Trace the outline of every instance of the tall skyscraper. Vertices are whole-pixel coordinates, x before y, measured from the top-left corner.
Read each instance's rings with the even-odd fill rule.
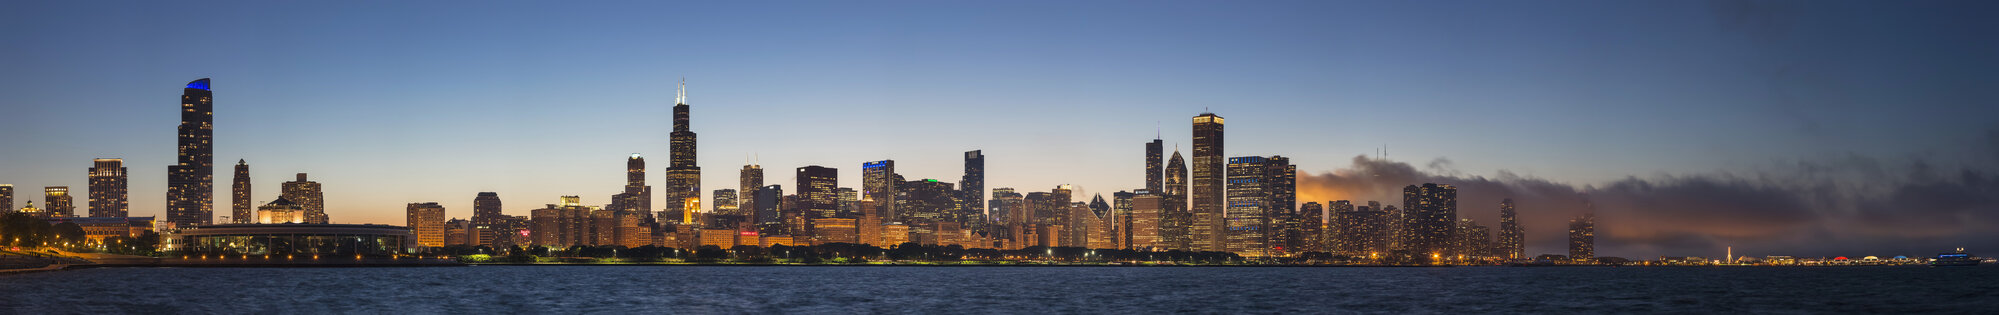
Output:
[[[644,158],[639,153],[633,153],[627,161],[627,181],[625,185],[622,200],[613,200],[617,203],[620,203],[619,210],[630,211],[647,221],[652,220],[652,197],[650,186],[646,185],[646,171]]]
[[[286,182],[281,185],[281,194],[282,198],[290,200],[305,209],[304,223],[313,224],[329,224],[329,219],[325,211],[325,201],[320,183],[308,180],[308,173],[297,173],[295,181]]]
[[[1326,217],[1325,207],[1317,202],[1308,202],[1301,205],[1297,217],[1298,224],[1297,233],[1289,236],[1287,249],[1293,252],[1324,252],[1324,221]],[[1351,203],[1346,205],[1351,208]]]
[[[43,218],[62,218],[75,216],[73,198],[69,195],[67,186],[49,186],[45,188],[45,209]]]
[[[1164,189],[1162,195],[1162,206],[1160,211],[1159,236],[1160,247],[1165,250],[1192,250],[1192,215],[1187,204],[1188,191],[1187,170],[1182,156],[1176,148],[1167,164],[1163,178]]]
[[[878,209],[878,215],[886,222],[897,222],[901,220],[901,215],[896,208],[897,192],[897,186],[901,180],[896,178],[893,160],[863,162],[863,195],[876,201]]]
[[[965,151],[964,164],[964,173],[959,184],[960,192],[958,200],[962,203],[957,210],[963,213],[955,215],[964,219],[960,223],[969,228],[983,227],[982,222],[974,218],[984,218],[985,203],[984,182],[984,156],[981,150]]]
[[[0,213],[9,213],[14,212],[14,190],[12,184],[0,184]]]
[[[89,170],[90,191],[89,196],[90,217],[128,217],[129,210],[126,168],[122,166],[122,159],[95,159],[93,168]]]
[[[1224,204],[1224,127],[1224,119],[1212,113],[1204,113],[1193,118],[1193,153],[1191,169],[1191,201],[1192,224],[1190,232],[1194,249],[1200,251],[1226,251],[1225,241]]]
[[[1419,255],[1421,259],[1449,257],[1458,254],[1453,246],[1458,218],[1456,214],[1456,190],[1454,186],[1426,183],[1420,186],[1411,185],[1404,188],[1404,223],[1405,235],[1404,246],[1412,253]]]
[[[407,225],[414,235],[419,246],[435,248],[445,246],[445,208],[436,202],[429,202],[425,203],[408,203],[407,208]]]
[[[1391,234],[1387,229],[1389,218],[1386,211],[1377,210],[1377,203],[1370,203],[1372,206],[1347,207],[1343,206],[1333,209],[1333,218],[1337,223],[1333,225],[1334,242],[1333,249],[1334,254],[1355,257],[1364,257],[1371,260],[1380,258],[1390,250],[1387,240]]]
[[[686,102],[685,80],[680,85],[673,111],[674,125],[670,137],[671,162],[667,172],[667,199],[669,204],[666,213],[672,218],[661,218],[662,221],[693,224],[693,213],[699,209],[700,197],[700,169],[696,163],[696,134],[690,130],[690,107]]]
[[[799,211],[805,212],[807,219],[834,218],[839,217],[840,212],[837,191],[837,169],[813,165],[798,168],[795,175],[797,193],[799,197]]]
[[[763,187],[763,169],[757,164],[744,165],[740,173],[739,181],[738,200],[739,205],[736,209],[740,212],[730,214],[748,216],[758,209],[756,202],[756,190]]]
[[[1491,250],[1490,232],[1488,228],[1471,219],[1459,219],[1456,228],[1456,238],[1453,245],[1457,254],[1454,258],[1460,261],[1474,261],[1487,257]]]
[[[232,200],[231,223],[244,224],[256,222],[251,196],[253,192],[252,187],[249,167],[245,160],[239,159],[239,163],[235,166],[232,184]]]
[[[1509,198],[1502,200],[1500,207],[1500,218],[1499,245],[1496,256],[1511,260],[1527,258],[1524,249],[1525,233],[1518,221],[1514,202]]]
[[[170,229],[177,229],[200,225],[206,225],[212,223],[213,193],[213,129],[212,94],[208,77],[189,82],[183,90],[180,113],[181,121],[178,127],[178,163],[169,167],[167,199],[167,221]]]
[[[1146,144],[1146,175],[1145,179],[1146,185],[1146,189],[1155,193],[1162,192],[1163,171],[1163,140],[1157,138]]]
[[[1283,244],[1284,216],[1291,214],[1295,201],[1294,173],[1286,172],[1294,168],[1286,157],[1278,156],[1266,157],[1251,156],[1229,158],[1225,250],[1247,257],[1270,257],[1281,253],[1273,250],[1279,249]]]
[[[502,212],[502,202],[495,192],[479,192],[475,198],[473,207],[474,213],[471,220],[473,225],[498,225],[507,218]]]
[[[758,189],[756,196],[756,207],[754,217],[758,231],[762,235],[788,235],[789,230],[782,215],[786,211],[782,208],[784,192],[781,185],[769,185]]]
[[[1586,213],[1582,216],[1569,221],[1568,241],[1569,257],[1575,263],[1591,264],[1595,262],[1594,239],[1594,220],[1593,213]]]

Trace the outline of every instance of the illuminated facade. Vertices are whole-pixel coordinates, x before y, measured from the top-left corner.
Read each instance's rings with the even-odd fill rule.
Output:
[[[858,243],[858,237],[857,220],[849,218],[819,218],[812,219],[813,233],[813,244],[846,243]]]
[[[756,197],[756,190],[763,187],[763,169],[758,165],[754,164],[744,165],[741,171],[739,179],[740,190],[736,191],[738,195],[738,204],[735,212],[729,214],[748,216],[758,208],[755,203]]]
[[[1324,245],[1326,208],[1317,202],[1308,202],[1301,205],[1298,212],[1296,230],[1295,234],[1290,235],[1288,248],[1295,252],[1326,252]],[[1351,207],[1351,203],[1347,203],[1346,207]]]
[[[1500,222],[1498,240],[1498,245],[1495,249],[1494,255],[1500,258],[1512,260],[1527,259],[1524,249],[1525,238],[1523,229],[1518,221],[1514,202],[1509,198],[1502,200],[1500,207]]]
[[[901,221],[901,215],[896,207],[897,193],[897,186],[901,180],[895,173],[893,160],[863,162],[863,180],[862,195],[877,201],[879,209],[878,213],[885,221]]]
[[[1114,192],[1111,204],[1111,214],[1107,217],[1114,237],[1115,249],[1129,249],[1132,242],[1132,223],[1134,208],[1134,199],[1138,193],[1123,191]],[[1147,192],[1141,189],[1139,193]]]
[[[1403,227],[1405,231],[1404,247],[1412,253],[1421,256],[1449,257],[1459,254],[1452,245],[1455,244],[1458,218],[1456,214],[1456,188],[1450,185],[1428,183],[1421,185],[1411,185],[1404,188]]]
[[[1224,119],[1212,113],[1204,113],[1193,118],[1193,149],[1191,169],[1191,207],[1192,219],[1190,231],[1193,249],[1199,251],[1227,251],[1226,238],[1224,179]]]
[[[740,203],[738,199],[739,195],[736,189],[719,189],[713,191],[711,195],[712,200],[711,209],[712,215],[734,215],[738,213]]]
[[[555,247],[559,248],[577,245],[590,245],[589,233],[593,208],[581,205],[577,196],[563,196],[557,204],[548,204],[544,208],[531,211],[531,235],[534,245]]]
[[[446,224],[445,208],[436,202],[428,202],[424,203],[411,203],[407,205],[407,224],[416,239],[416,244],[420,247],[432,248],[445,246]]]
[[[1162,195],[1151,193],[1145,190],[1140,190],[1132,199],[1132,210],[1123,234],[1128,236],[1128,242],[1125,249],[1140,250],[1153,250],[1166,248],[1161,242],[1159,233],[1160,221],[1165,199]]]
[[[169,166],[166,212],[168,227],[176,229],[211,224],[213,207],[213,131],[212,94],[208,77],[189,82],[183,90],[180,109],[181,121],[178,127],[177,164]]]
[[[89,212],[91,217],[127,217],[129,212],[126,168],[122,166],[122,159],[95,159],[93,168],[89,170],[90,189],[89,194]]]
[[[51,224],[72,223],[77,225],[83,230],[88,241],[92,243],[102,244],[106,238],[115,237],[138,237],[147,232],[154,231],[154,217],[91,217],[87,218],[52,218],[47,221]]]
[[[1488,257],[1491,251],[1491,242],[1489,228],[1471,219],[1460,219],[1456,227],[1457,239],[1453,244],[1456,248],[1457,258],[1464,261],[1476,260]]]
[[[253,203],[251,199],[253,193],[249,167],[244,160],[239,159],[239,163],[235,166],[232,184],[232,217],[229,223],[236,224],[243,224],[255,222],[256,220],[252,207]]]
[[[416,245],[408,227],[387,225],[321,224],[228,224],[186,228],[174,234],[181,254],[200,255],[327,255],[326,259],[366,256],[372,257],[402,254]]]
[[[67,186],[49,186],[45,188],[45,208],[43,213],[42,211],[43,218],[58,218],[71,217],[75,216],[74,210],[73,199],[69,194],[69,190]]]
[[[1229,158],[1227,193],[1228,206],[1226,215],[1225,250],[1247,257],[1268,257],[1281,254],[1284,238],[1284,217],[1293,211],[1295,200],[1295,166],[1291,165],[1288,159],[1280,156],[1264,157],[1250,156]]]
[[[804,213],[807,219],[834,218],[841,216],[838,201],[837,188],[837,169],[814,165],[797,168],[795,175],[799,199],[797,211]]]
[[[645,161],[640,154],[634,153],[627,159],[627,181],[622,192],[613,196],[613,210],[634,212],[648,221],[652,220],[652,196],[650,186],[645,184],[646,178]]]
[[[955,199],[957,192],[953,187],[953,183],[943,182],[933,179],[902,182],[897,187],[896,209],[901,212],[900,222],[909,223],[914,226],[938,222],[954,222],[958,221],[953,210],[958,204]]]
[[[258,208],[255,224],[301,224],[306,223],[305,209],[302,206],[284,197],[279,198]]]
[[[683,80],[680,86],[676,103],[673,107],[674,123],[670,138],[670,164],[667,170],[667,185],[666,200],[680,206],[667,208],[668,217],[660,220],[675,223],[695,224],[694,215],[699,209],[701,187],[700,186],[701,177],[700,170],[696,163],[696,134],[690,130],[690,107],[686,102],[685,84]]]
[[[1390,235],[1388,228],[1389,217],[1386,212],[1369,206],[1357,207],[1334,207],[1332,217],[1335,222],[1331,226],[1333,236],[1332,252],[1337,255],[1374,258],[1387,253],[1390,249],[1387,241]]]
[[[305,222],[311,224],[329,224],[329,219],[325,211],[324,198],[320,183],[308,180],[308,173],[297,173],[295,181],[286,182],[281,185],[283,198],[292,200],[305,209]]]
[[[0,184],[0,213],[7,213],[14,212],[14,189],[12,184]]]

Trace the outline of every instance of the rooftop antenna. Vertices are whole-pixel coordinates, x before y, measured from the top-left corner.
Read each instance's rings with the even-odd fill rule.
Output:
[[[685,86],[685,79],[683,76],[680,83],[676,98],[676,104],[685,104],[686,97]]]
[[[1159,121],[1155,121],[1155,126],[1156,132],[1155,139],[1159,139],[1162,138],[1163,134],[1163,130],[1162,123]]]

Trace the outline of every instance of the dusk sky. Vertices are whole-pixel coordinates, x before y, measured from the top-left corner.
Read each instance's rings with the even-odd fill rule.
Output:
[[[1038,191],[1073,183],[1090,196],[1143,187],[1143,144],[1157,135],[1191,155],[1189,118],[1208,110],[1226,118],[1226,156],[1290,156],[1303,174],[1300,201],[1375,200],[1398,206],[1400,186],[1428,181],[1461,185],[1460,215],[1496,227],[1498,197],[1518,199],[1533,254],[1560,253],[1566,219],[1596,204],[1600,256],[1721,256],[1721,245],[1749,255],[1923,255],[1962,246],[1999,249],[1999,245],[1999,1],[1642,1],[872,2],[834,1],[730,3],[593,2],[505,3],[440,1],[368,3],[162,2],[98,3],[10,1],[0,9],[0,183],[16,186],[16,206],[41,199],[41,186],[71,186],[82,214],[92,158],[123,158],[130,171],[132,216],[163,216],[167,166],[173,163],[179,96],[188,80],[214,78],[216,215],[227,215],[231,164],[243,158],[251,165],[258,204],[275,199],[280,183],[303,171],[323,185],[332,222],[403,224],[405,203],[439,201],[452,217],[469,217],[476,192],[499,192],[507,215],[523,215],[568,194],[600,206],[621,189],[625,157],[643,153],[655,191],[663,188],[675,85],[686,78],[705,191],[736,187],[738,170],[753,158],[766,169],[766,183],[791,187],[796,166],[838,167],[841,187],[859,187],[861,162],[893,158],[903,176],[958,182],[964,150],[985,150],[988,187]],[[1386,145],[1387,160],[1356,159]]]

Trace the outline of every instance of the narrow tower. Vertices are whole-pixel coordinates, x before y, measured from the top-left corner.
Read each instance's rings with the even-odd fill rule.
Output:
[[[249,167],[244,159],[239,159],[239,163],[235,166],[232,184],[232,202],[231,223],[242,224],[255,222],[255,215],[252,208],[252,187]]]
[[[183,91],[180,113],[181,121],[178,127],[178,162],[169,167],[167,198],[167,222],[170,230],[210,224],[212,220],[213,194],[212,93],[210,89],[210,79],[204,78],[187,83]]]
[[[1191,242],[1194,250],[1203,251],[1225,251],[1224,229],[1224,163],[1223,118],[1212,113],[1204,113],[1193,118],[1193,149],[1191,171],[1191,197],[1192,203]]]
[[[695,224],[694,214],[700,208],[700,169],[696,164],[696,134],[690,130],[690,107],[686,102],[685,83],[683,79],[679,86],[673,111],[674,126],[670,136],[670,164],[667,170],[667,188],[666,197],[668,204],[666,208],[667,218],[658,218],[662,221],[683,224]]]

